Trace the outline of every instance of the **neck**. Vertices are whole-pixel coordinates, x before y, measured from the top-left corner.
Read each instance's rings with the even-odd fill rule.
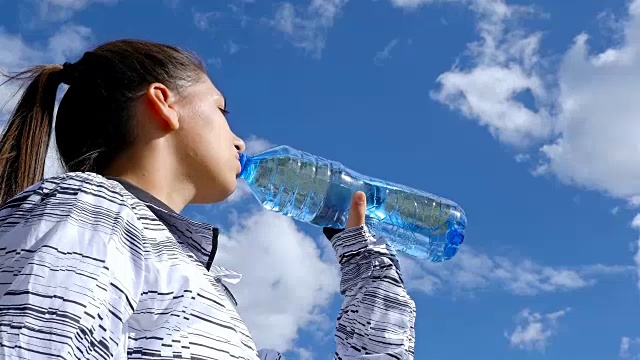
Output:
[[[121,178],[146,191],[164,203],[178,214],[191,202],[195,194],[195,188],[182,173],[177,161],[169,154],[164,154],[160,151],[154,151],[153,146],[147,145],[143,151],[129,151],[121,156],[107,170],[104,175]]]

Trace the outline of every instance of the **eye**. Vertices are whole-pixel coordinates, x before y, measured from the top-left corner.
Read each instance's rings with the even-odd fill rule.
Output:
[[[219,108],[219,109],[224,116],[225,114],[225,116],[229,114],[229,111],[223,108]]]

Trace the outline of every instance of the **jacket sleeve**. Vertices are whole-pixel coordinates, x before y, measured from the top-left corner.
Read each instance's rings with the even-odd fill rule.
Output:
[[[79,206],[68,215],[61,215],[58,208],[36,210],[21,219],[18,211],[0,221],[0,288],[0,358],[27,359],[111,359],[123,343],[126,323],[136,307],[144,278],[144,267],[141,252],[140,230],[132,223],[135,219],[121,214],[104,220],[111,210]],[[18,225],[4,226],[13,221],[21,221]]]
[[[335,336],[336,348],[334,359],[377,359],[413,359],[415,338],[414,326],[416,313],[415,304],[404,287],[397,258],[389,252],[385,242],[374,238],[365,225],[338,232],[325,228],[325,235],[330,239],[340,265],[341,275],[340,291],[344,299],[337,321],[337,327]]]
[[[337,327],[335,336],[336,348],[334,359],[338,360],[357,359],[369,360],[396,359],[413,359],[415,338],[414,327],[416,313],[414,302],[406,292],[401,276],[399,264],[395,256],[389,252],[385,243],[374,238],[366,226],[362,226],[345,230],[325,228],[324,233],[330,240],[337,256],[341,272],[340,292],[345,298],[337,320]],[[283,355],[276,351],[263,349],[258,352],[259,360],[284,360]]]
[[[259,360],[285,360],[285,358],[280,352],[270,349],[262,349],[258,351],[258,354]]]

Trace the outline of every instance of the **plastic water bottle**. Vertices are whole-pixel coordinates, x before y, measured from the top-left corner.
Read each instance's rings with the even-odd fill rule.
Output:
[[[346,225],[352,195],[357,191],[364,191],[367,199],[366,223],[375,236],[382,236],[392,249],[419,259],[438,262],[453,258],[463,240],[467,221],[464,211],[454,202],[431,194],[400,185],[362,175],[345,167],[340,163],[328,160],[285,146],[279,146],[252,156],[241,154],[242,171],[239,176],[246,181],[257,200],[267,209],[293,218],[300,221],[323,227],[342,228]]]

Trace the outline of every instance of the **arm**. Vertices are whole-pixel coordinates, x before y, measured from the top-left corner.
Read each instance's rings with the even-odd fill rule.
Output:
[[[416,313],[414,302],[405,290],[398,263],[394,255],[390,254],[384,242],[376,240],[365,225],[348,228],[336,235],[331,229],[325,229],[325,233],[331,241],[340,265],[341,276],[340,292],[345,298],[337,322],[335,359],[413,359],[415,338],[414,327]]]
[[[84,207],[85,213],[65,215],[53,214],[54,209],[34,211],[18,225],[6,229],[7,220],[2,225],[0,255],[0,357],[22,359],[64,358],[77,359],[111,359],[124,340],[125,324],[136,306],[142,286],[144,270],[141,256],[135,249],[140,246],[137,227],[121,217],[111,220],[121,220],[118,225],[106,223],[104,219],[91,218]],[[15,220],[20,216],[9,215],[8,219]]]
[[[390,253],[385,242],[374,238],[365,224],[366,200],[364,193],[356,192],[352,199],[346,230],[327,228],[323,229],[325,236],[330,240],[339,262],[341,273],[340,292],[345,298],[337,320],[335,360],[381,360],[385,359],[412,360],[414,356],[415,333],[414,326],[416,311],[414,302],[407,293],[401,276],[399,264],[396,257]],[[260,360],[274,360],[283,359],[280,353],[273,351],[261,350],[259,354]]]
[[[328,228],[324,228],[324,234],[330,240],[338,258],[341,272],[340,292],[345,297],[337,322],[335,359],[414,359],[414,324],[416,313],[414,303],[405,290],[397,260],[387,249],[386,244],[373,238],[366,226],[362,225],[345,230]],[[259,360],[284,360],[283,354],[275,351],[263,349],[258,352]]]

